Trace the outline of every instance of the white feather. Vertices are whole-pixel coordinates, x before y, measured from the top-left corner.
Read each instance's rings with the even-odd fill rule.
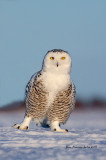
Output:
[[[71,67],[71,58],[69,54],[65,52],[59,53],[61,52],[57,52],[55,53],[51,52],[47,54],[44,60],[44,63],[42,71],[42,77],[43,83],[45,87],[48,91],[49,93],[49,97],[47,97],[48,99],[48,107],[49,107],[55,98],[56,94],[60,91],[64,90],[68,85],[72,83],[70,75]],[[50,57],[54,57],[54,60],[50,60]],[[65,57],[65,60],[61,60],[61,57]],[[56,64],[58,63],[58,68]]]

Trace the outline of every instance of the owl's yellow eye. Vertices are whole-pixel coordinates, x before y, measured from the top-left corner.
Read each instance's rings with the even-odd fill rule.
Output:
[[[61,57],[62,61],[63,60],[67,57]]]
[[[54,60],[54,57],[50,57],[51,60]]]

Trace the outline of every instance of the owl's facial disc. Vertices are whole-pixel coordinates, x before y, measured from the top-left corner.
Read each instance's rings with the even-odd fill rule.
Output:
[[[71,59],[70,55],[66,52],[65,51],[59,52],[60,51],[55,52],[51,51],[47,53],[44,59],[43,69],[46,71],[57,73],[63,74],[64,73],[70,73],[71,69]]]

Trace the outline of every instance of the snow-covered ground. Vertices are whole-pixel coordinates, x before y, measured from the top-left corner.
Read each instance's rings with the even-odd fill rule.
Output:
[[[105,111],[90,111],[86,112],[73,112],[70,117],[68,121],[62,128],[66,128],[70,132],[66,133],[51,132],[49,128],[45,128],[37,127],[35,123],[33,121],[32,123],[29,130],[25,131],[15,129],[11,127],[14,124],[18,122],[18,123],[22,121],[24,116],[24,113],[16,112],[9,114],[11,113],[0,113],[0,160],[22,160],[20,159],[27,160],[37,160],[35,159],[42,160],[76,160],[106,160],[106,115]]]

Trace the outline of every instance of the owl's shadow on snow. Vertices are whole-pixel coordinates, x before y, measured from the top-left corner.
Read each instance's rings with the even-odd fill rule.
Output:
[[[41,126],[40,127],[46,128],[50,128],[50,126],[51,125],[47,124],[47,120],[45,118],[44,121],[40,124]],[[36,126],[39,126],[37,123]],[[60,127],[60,124],[59,125]]]

